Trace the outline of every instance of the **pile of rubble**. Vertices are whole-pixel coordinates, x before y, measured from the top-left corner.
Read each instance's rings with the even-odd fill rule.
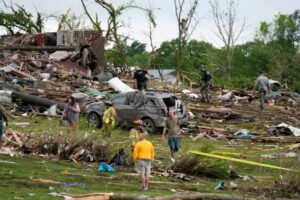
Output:
[[[15,115],[26,113],[36,116],[43,113],[53,105],[57,105],[57,109],[63,109],[66,97],[72,94],[80,100],[92,99],[93,100],[105,97],[106,93],[115,92],[112,88],[108,86],[105,82],[113,78],[112,72],[103,72],[104,67],[103,63],[104,49],[103,38],[92,31],[82,31],[66,32],[62,31],[57,33],[9,36],[4,37],[4,46],[0,47],[0,94],[1,92],[0,102],[4,104],[7,109],[12,110],[11,103],[13,102],[19,105],[14,107]]]
[[[108,144],[105,140],[100,142],[91,140],[86,137],[82,139],[71,138],[61,134],[56,134],[44,133],[38,136],[31,134],[26,134],[9,129],[5,135],[2,139],[2,145],[0,153],[2,155],[9,155],[11,156],[27,154],[44,156],[51,157],[53,156],[63,160],[71,160],[75,162],[80,161],[92,162],[101,161],[109,161]]]
[[[119,70],[103,73],[103,57],[104,51],[102,37],[92,32],[74,32],[62,32],[40,35],[23,35],[4,38],[4,46],[0,48],[0,103],[4,105],[3,110],[10,110],[14,115],[37,116],[59,116],[67,96],[73,95],[82,105],[86,102],[92,102],[104,99],[112,93],[127,92],[134,90],[122,82],[118,77],[114,77]],[[254,110],[259,108],[256,104],[258,97],[252,94],[251,90],[226,90],[215,87],[211,93],[214,105],[200,104],[199,91],[173,87],[162,88],[175,93],[185,101],[190,119],[190,125],[182,129],[182,133],[191,136],[193,142],[204,137],[214,140],[227,138],[231,144],[236,140],[246,140],[272,142],[293,142],[300,141],[293,136],[300,136],[300,131],[296,127],[300,125],[299,112],[300,95],[284,90],[280,90],[268,94],[266,102],[272,107],[260,114]],[[258,122],[269,127],[262,127],[270,131],[257,132],[253,130],[239,129],[233,128],[227,124],[239,122],[245,123],[252,122]],[[80,154],[83,160],[87,160],[93,148],[83,148],[85,153]],[[276,88],[281,87],[279,82],[271,80],[272,84],[276,84]],[[77,152],[70,152],[66,157],[77,154]],[[60,150],[56,149],[54,154],[59,155]],[[285,135],[283,141],[280,135]],[[132,73],[129,69],[126,74]],[[69,148],[67,144],[63,145]]]

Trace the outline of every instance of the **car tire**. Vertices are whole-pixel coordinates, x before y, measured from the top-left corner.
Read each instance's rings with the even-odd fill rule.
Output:
[[[143,124],[143,126],[146,131],[150,133],[154,133],[156,131],[156,127],[153,121],[154,120],[152,120],[148,118],[144,118],[143,120],[142,118]]]
[[[102,119],[97,113],[93,112],[89,114],[88,117],[88,123],[89,127],[95,127],[102,128]]]

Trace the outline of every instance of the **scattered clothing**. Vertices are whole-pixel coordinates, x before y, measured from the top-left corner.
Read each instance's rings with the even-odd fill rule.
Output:
[[[225,183],[226,182],[222,181],[220,182],[219,182],[217,186],[216,185],[215,189],[223,190],[225,187]]]
[[[100,164],[98,168],[98,171],[103,171],[112,172],[116,172],[116,170],[110,165],[104,162],[100,163]]]
[[[125,152],[123,148],[122,148],[117,152],[119,153],[116,153],[110,161],[110,164],[115,163],[113,164],[124,166],[127,164],[126,160],[126,156]]]

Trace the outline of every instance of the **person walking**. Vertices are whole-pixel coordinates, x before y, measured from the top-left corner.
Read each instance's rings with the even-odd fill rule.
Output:
[[[263,110],[264,108],[264,106],[265,96],[267,92],[270,93],[271,91],[271,90],[268,79],[261,70],[260,72],[259,71],[260,75],[257,79],[255,83],[255,85],[253,89],[252,94],[256,91],[254,90],[258,91],[258,92],[260,96],[260,109]]]
[[[201,69],[200,67],[201,73],[201,82],[202,84],[201,89],[202,101],[204,102],[211,103],[211,99],[209,95],[209,91],[211,86],[211,80],[212,78],[210,72],[208,71],[207,70],[204,65],[201,65]]]
[[[180,129],[178,125],[178,121],[176,117],[175,116],[173,111],[171,111],[168,113],[168,117],[165,123],[165,126],[163,130],[162,138],[164,141],[165,137],[167,131],[168,139],[168,144],[170,148],[171,156],[171,160],[174,164],[175,162],[175,153],[179,150],[180,146]]]
[[[146,74],[147,74],[149,73],[145,70],[141,69],[137,69],[134,74],[134,79],[136,79],[136,86],[139,91],[146,90],[147,90],[147,82],[148,80]]]
[[[5,121],[6,123],[6,127],[8,124],[8,119],[5,113],[2,109],[2,105],[0,108],[0,144],[2,141],[2,136],[4,132],[3,122]]]
[[[73,96],[69,96],[71,97],[68,97],[68,102],[64,109],[63,113],[61,117],[61,120],[67,120],[68,126],[68,135],[72,132],[75,134],[77,134],[77,126],[80,110],[79,104],[78,104]]]
[[[146,135],[142,133],[141,135],[140,133],[140,141],[135,144],[133,155],[133,159],[135,163],[137,173],[141,174],[140,175],[141,189],[144,190],[148,190],[149,186],[149,176],[151,173],[151,162],[154,158],[154,147],[151,142],[150,142],[145,139]]]

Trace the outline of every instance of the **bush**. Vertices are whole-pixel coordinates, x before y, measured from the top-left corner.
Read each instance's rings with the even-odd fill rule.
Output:
[[[198,176],[203,176],[211,178],[226,179],[230,178],[229,177],[229,169],[228,165],[224,162],[219,162],[221,161],[215,162],[210,161],[212,160],[200,158],[199,156],[193,156],[187,155],[178,161],[177,161],[174,167],[174,171],[177,172],[193,175]]]

